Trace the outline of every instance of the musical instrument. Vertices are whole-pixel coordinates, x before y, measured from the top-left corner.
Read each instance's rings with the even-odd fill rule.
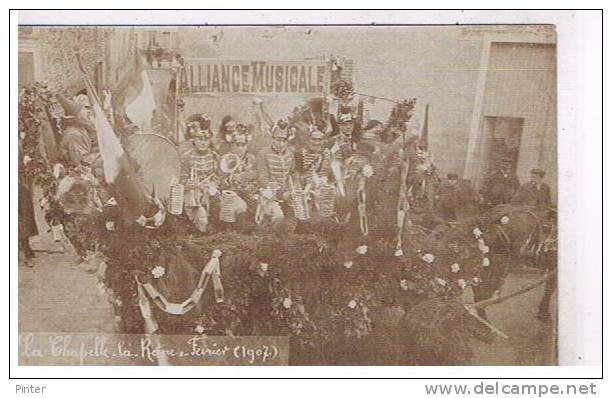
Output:
[[[346,194],[345,192],[344,181],[341,162],[337,160],[333,160],[330,166],[335,179],[339,195],[341,196],[345,196]]]
[[[228,190],[224,190],[221,192],[220,205],[220,219],[225,222],[232,223],[236,221],[236,215],[237,215],[246,211],[246,203],[236,192]]]
[[[296,219],[303,221],[310,219],[310,213],[308,203],[309,189],[293,189],[291,193],[294,215]]]
[[[327,183],[323,185],[319,188],[319,194],[315,198],[315,204],[319,211],[320,216],[325,217],[330,217],[335,214],[335,210],[334,206],[336,194],[336,187],[332,184]]]
[[[240,158],[237,154],[231,153],[227,153],[221,158],[219,166],[220,170],[224,173],[232,175],[240,168],[242,162]]]
[[[184,197],[185,186],[179,183],[175,183],[177,184],[172,185],[170,189],[170,204],[168,210],[172,215],[178,215],[182,214],[183,210],[185,195]]]

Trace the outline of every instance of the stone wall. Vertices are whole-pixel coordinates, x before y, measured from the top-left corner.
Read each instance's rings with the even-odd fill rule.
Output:
[[[39,50],[41,73],[41,80],[54,90],[71,95],[85,87],[85,82],[76,62],[75,49],[79,50],[84,65],[96,85],[103,86],[107,85],[114,88],[123,77],[130,73],[135,63],[129,61],[134,59],[136,52],[136,41],[134,28],[82,27],[35,27],[33,28],[20,28],[20,43],[27,41],[31,45],[35,45]]]

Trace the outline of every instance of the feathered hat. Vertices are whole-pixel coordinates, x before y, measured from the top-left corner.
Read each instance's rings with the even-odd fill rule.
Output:
[[[248,127],[243,124],[238,124],[235,131],[231,134],[227,134],[225,138],[227,142],[231,143],[240,144],[246,144],[251,141],[252,137]]]
[[[274,125],[271,130],[271,134],[273,138],[284,138],[290,141],[293,137],[293,132],[289,125],[287,121],[280,119]]]
[[[195,137],[202,138],[212,138],[212,133],[210,129],[211,121],[207,114],[193,114],[187,118],[186,123],[187,129],[189,133],[190,137],[195,138]]]

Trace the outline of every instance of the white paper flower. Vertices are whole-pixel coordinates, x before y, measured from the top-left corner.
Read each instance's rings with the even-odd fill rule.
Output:
[[[475,237],[480,238],[482,235],[482,231],[477,227],[472,230],[474,231],[472,231]]]
[[[345,268],[349,269],[353,266],[353,262],[349,260],[345,261],[344,261],[343,265]]]
[[[106,221],[105,224],[105,228],[109,231],[114,231],[115,229],[115,222],[113,221]]]
[[[447,282],[444,279],[440,278],[435,278],[436,283],[437,283],[442,286],[446,286]]]
[[[356,252],[361,255],[363,255],[367,253],[368,249],[367,245],[362,245],[358,247],[357,246]]]
[[[457,282],[460,288],[465,289],[467,286],[467,284],[465,280],[463,279],[459,279]]]
[[[422,260],[428,263],[432,263],[435,259],[435,256],[433,254],[427,253],[422,258]]]
[[[394,253],[394,254],[396,257],[400,257],[404,254],[402,249],[400,248],[401,249],[396,249]]]
[[[263,263],[263,262],[259,264],[260,269],[264,272],[267,272],[268,270],[268,263]]]
[[[291,298],[285,298],[282,303],[284,308],[287,309],[288,309],[292,306],[292,302]]]
[[[461,269],[459,264],[457,263],[455,263],[451,265],[451,272],[456,273],[460,271],[460,269]]]
[[[481,247],[480,246],[480,251],[484,254],[490,253],[489,252],[489,246],[485,245]]]
[[[480,278],[476,277],[475,276],[472,280],[474,284],[476,284],[480,283]]]
[[[483,258],[482,262],[482,266],[484,267],[488,267],[490,264],[489,258],[488,257],[484,257],[486,258]]]
[[[157,266],[153,268],[151,272],[154,277],[154,278],[158,279],[165,275],[165,268],[161,266]]]
[[[26,165],[33,159],[30,156],[26,155],[23,158],[23,164]]]
[[[409,288],[407,280],[403,279],[401,280],[400,281],[400,286],[402,290],[408,290]]]
[[[510,220],[508,216],[503,216],[500,220],[501,224],[508,224]]]
[[[203,334],[205,330],[203,326],[199,324],[195,327],[195,331],[199,334]]]
[[[352,309],[356,308],[357,304],[358,303],[354,300],[352,300],[348,303],[348,307]]]
[[[370,164],[366,164],[363,168],[362,171],[364,176],[368,178],[372,176],[373,176],[374,172],[373,168]]]

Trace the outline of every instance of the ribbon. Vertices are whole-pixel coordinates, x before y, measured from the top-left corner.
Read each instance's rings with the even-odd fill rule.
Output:
[[[218,249],[214,249],[213,253],[211,258],[203,270],[204,274],[210,275],[212,279],[215,298],[217,303],[222,303],[224,300],[224,292],[220,277],[220,263],[219,258],[223,253]]]
[[[149,335],[153,334],[158,329],[158,325],[155,319],[152,314],[150,302],[146,295],[141,282],[136,278],[138,293],[138,302],[141,313],[145,323],[145,333]]]
[[[209,279],[212,279],[213,283],[214,293],[216,302],[220,303],[224,301],[224,292],[220,277],[220,265],[219,258],[222,254],[221,250],[215,249],[210,260],[202,271],[197,285],[190,297],[181,303],[174,303],[167,300],[165,296],[158,291],[154,286],[149,283],[142,283],[136,278],[138,284],[139,304],[143,318],[145,319],[145,325],[148,329],[153,331],[157,330],[157,325],[152,315],[149,297],[159,309],[169,314],[176,315],[184,315],[195,307],[200,301],[206,288]]]
[[[369,232],[368,222],[366,208],[366,190],[365,188],[366,178],[362,173],[359,179],[357,192],[358,200],[358,209],[360,224],[360,229],[363,235],[367,236]]]

